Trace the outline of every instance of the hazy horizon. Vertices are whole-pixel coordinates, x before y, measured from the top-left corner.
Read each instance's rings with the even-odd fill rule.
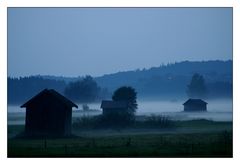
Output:
[[[65,77],[71,78],[82,77],[86,76],[90,74],[77,75],[75,76],[59,75],[54,75],[44,74],[46,75],[42,74],[31,74],[33,75],[28,75],[16,76],[12,76],[8,75],[8,77],[15,78],[25,77],[34,76],[49,76],[64,77]],[[141,70],[145,69],[148,70],[155,67],[160,67],[162,64],[157,66],[152,66],[148,68],[138,68],[130,70],[120,70],[116,72],[106,73],[104,73],[101,75],[94,76],[90,75],[91,76],[95,78],[100,77],[107,75],[115,74],[121,72],[125,72],[132,71]],[[230,60],[207,60],[210,61],[224,61],[224,62],[228,61],[232,61],[232,59],[228,59]],[[205,61],[187,61],[190,62],[207,62]],[[180,61],[178,62],[174,62],[176,63],[187,62],[185,61]],[[165,66],[168,64],[166,63],[167,64],[163,64]],[[170,64],[175,64],[173,63],[167,63]]]
[[[8,8],[8,76],[13,77],[36,75],[47,75],[73,77],[88,75],[95,77],[118,72],[129,71],[146,68],[157,67],[163,64],[185,61],[232,60],[232,8]]]

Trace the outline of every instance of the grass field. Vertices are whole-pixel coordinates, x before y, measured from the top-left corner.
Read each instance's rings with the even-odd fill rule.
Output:
[[[232,122],[215,122],[203,120],[198,120],[196,121],[181,121],[174,123],[178,127],[171,129],[141,129],[137,128],[117,130],[108,129],[88,130],[80,130],[76,128],[73,128],[73,133],[78,136],[69,138],[47,139],[25,139],[13,138],[16,134],[16,132],[21,132],[25,128],[21,125],[12,125],[8,127],[8,133],[9,137],[8,142],[8,156],[11,157],[232,157]]]

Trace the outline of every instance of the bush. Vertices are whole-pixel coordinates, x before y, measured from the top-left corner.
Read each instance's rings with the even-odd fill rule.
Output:
[[[111,128],[117,128],[117,129],[128,126],[129,124],[127,120],[121,120],[126,118],[117,118],[118,116],[116,118],[112,117],[110,118],[103,115],[99,115],[97,116],[83,116],[79,118],[73,123],[73,127],[80,129],[94,129]]]
[[[113,113],[106,115],[102,115],[101,118],[101,124],[103,127],[118,128],[122,128],[127,127],[133,125],[135,120],[134,116],[130,115],[127,113]]]
[[[174,122],[167,116],[151,115],[152,116],[147,116],[145,120],[141,121],[137,121],[135,125],[139,127],[155,128],[167,128],[172,127],[174,126]]]
[[[73,123],[73,127],[83,129],[93,129],[97,127],[100,122],[101,124],[101,117],[99,116],[84,116],[86,115],[83,116],[79,118]]]
[[[118,116],[107,117],[102,115],[97,115],[99,116],[83,116],[75,121],[73,124],[73,127],[80,129],[97,129],[110,128],[114,129],[127,128],[140,128],[138,129],[145,128],[167,128],[174,127],[174,123],[169,117],[165,116],[160,116],[152,115],[145,118],[145,120],[141,121],[131,121],[131,124],[125,117],[121,118],[117,118],[120,116],[116,115]]]

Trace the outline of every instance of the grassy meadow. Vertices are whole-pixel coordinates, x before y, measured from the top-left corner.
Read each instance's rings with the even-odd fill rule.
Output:
[[[232,122],[217,122],[205,120],[193,120],[191,121],[175,121],[173,126],[168,128],[157,128],[155,127],[151,128],[142,126],[122,129],[114,129],[110,128],[106,129],[85,129],[77,127],[77,125],[73,125],[73,132],[74,136],[66,138],[38,138],[34,139],[20,138],[15,138],[16,135],[24,130],[24,125],[8,125],[8,157],[232,157]]]

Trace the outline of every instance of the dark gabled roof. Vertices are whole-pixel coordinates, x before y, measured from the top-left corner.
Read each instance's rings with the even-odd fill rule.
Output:
[[[101,104],[101,108],[109,109],[110,108],[127,108],[128,106],[127,102],[125,101],[117,101],[103,100]]]
[[[189,99],[182,105],[191,104],[206,104],[208,103],[200,99]]]
[[[52,89],[45,89],[39,93],[32,98],[28,101],[22,105],[21,104],[21,108],[26,107],[35,102],[39,100],[40,101],[44,98],[51,98],[56,99],[62,103],[68,105],[66,106],[74,107],[78,108],[78,106],[68,99],[62,95],[60,94],[56,91]]]

